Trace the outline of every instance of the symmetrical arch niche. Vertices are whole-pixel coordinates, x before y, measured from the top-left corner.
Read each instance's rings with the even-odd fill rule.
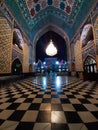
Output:
[[[84,71],[88,73],[96,73],[97,72],[96,61],[92,56],[87,56],[87,57],[84,62]]]
[[[81,39],[82,47],[83,47],[88,44],[92,41],[94,40],[93,32],[93,28],[91,24],[86,24],[88,25],[85,25],[82,31],[81,37],[80,41]]]
[[[12,74],[14,75],[18,75],[22,73],[22,64],[18,58],[16,59],[12,62]]]
[[[22,49],[23,44],[22,46],[23,43],[23,40],[22,35],[19,29],[15,28],[14,27],[13,34],[13,44],[14,44],[20,48],[22,51],[23,47]]]
[[[51,31],[55,32],[61,36],[61,37],[65,39],[67,50],[67,58],[69,61],[70,57],[70,51],[69,38],[65,32],[60,28],[55,25],[48,25],[44,27],[42,28],[44,29],[39,30],[35,36],[33,42],[33,48],[32,52],[33,52],[32,56],[33,62],[35,61],[36,57],[36,46],[37,42],[40,38],[42,36],[49,31]]]

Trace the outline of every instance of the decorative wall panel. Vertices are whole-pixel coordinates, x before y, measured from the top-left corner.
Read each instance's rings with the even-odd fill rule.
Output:
[[[91,12],[91,16],[93,19],[93,23],[95,21],[96,17],[98,14],[98,0],[95,6]]]
[[[89,44],[88,44],[83,48],[82,53],[82,58],[84,63],[84,59],[85,60],[87,56],[91,56],[95,58],[96,56],[95,48],[94,43],[94,41],[90,41]]]
[[[75,56],[75,67],[76,71],[83,71],[83,67],[82,56],[82,49],[81,44],[79,40],[77,40],[77,41],[74,48]]]
[[[12,57],[12,61],[14,61],[17,57],[21,62],[22,64],[23,61],[23,55],[20,49],[19,48],[15,48],[15,46],[13,46]]]
[[[23,61],[23,71],[24,73],[29,72],[29,52],[30,54],[29,50],[29,46],[25,43],[23,45],[23,54],[24,52]]]
[[[97,56],[98,54],[98,16],[97,16],[94,26],[95,36],[96,48]]]
[[[11,29],[6,19],[2,17],[0,19],[0,73],[3,73],[1,74],[6,73],[10,73],[11,71],[11,67],[12,53],[12,34]]]

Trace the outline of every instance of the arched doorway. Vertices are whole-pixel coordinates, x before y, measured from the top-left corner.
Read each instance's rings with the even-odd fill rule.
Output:
[[[66,45],[67,51],[67,60],[70,60],[70,49],[69,38],[65,31],[60,28],[57,26],[53,24],[50,24],[44,27],[40,30],[38,31],[33,40],[33,44],[32,42],[33,46],[32,48],[31,46],[31,50],[33,62],[37,61],[36,60],[36,45],[38,41],[43,35],[49,31],[52,31],[56,33],[61,36],[64,40]]]
[[[20,75],[22,72],[22,65],[19,59],[15,59],[12,64],[12,74],[15,75]]]
[[[84,71],[87,73],[96,73],[97,71],[96,63],[95,59],[90,56],[88,56],[84,62]]]
[[[50,71],[51,73],[64,71],[64,73],[67,69],[68,71],[67,59],[68,61],[67,57],[68,58],[67,54],[68,54],[66,42],[64,38],[60,35],[57,33],[53,31],[48,30],[50,31],[48,31],[40,37],[36,44],[35,50],[36,48],[35,55],[36,53],[35,62],[38,63],[39,60],[41,60],[42,64],[39,68],[38,65],[35,67],[37,68],[36,71],[39,72],[46,72]],[[45,49],[46,51],[46,49],[49,44],[51,38],[52,40],[54,45],[57,49],[57,54],[53,56],[51,56],[47,55]],[[63,61],[64,61],[64,63],[61,67],[60,62]],[[65,63],[66,61],[66,65]]]
[[[89,56],[85,59],[84,64],[84,80],[97,80],[97,69],[96,62],[94,58],[90,56]]]
[[[97,79],[97,75],[96,71],[97,73],[96,63],[95,56],[96,58],[95,46],[94,42],[93,27],[91,24],[86,24],[83,29],[81,36],[82,51],[83,66],[84,68],[84,79],[87,80],[95,80]]]

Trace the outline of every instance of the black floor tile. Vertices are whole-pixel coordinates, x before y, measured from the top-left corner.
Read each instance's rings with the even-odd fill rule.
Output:
[[[6,108],[9,109],[14,110],[18,108],[18,106],[22,103],[14,103],[12,104],[8,107]]]
[[[12,94],[9,94],[11,95],[6,96],[6,98],[11,98],[16,95]]]
[[[91,113],[94,115],[98,120],[98,111],[95,111]]]
[[[40,92],[45,92],[45,90],[41,89]]]
[[[84,104],[89,104],[90,102],[86,99],[79,99],[80,102]]]
[[[41,104],[39,103],[32,103],[28,109],[29,110],[39,110]]]
[[[64,94],[64,92],[57,92],[59,95]]]
[[[28,94],[25,94],[25,91],[19,90],[19,93],[17,94],[26,95]]]
[[[80,93],[76,92],[70,92],[74,95],[78,95]]]
[[[42,103],[51,103],[51,99],[49,98],[43,98]]]
[[[1,112],[4,110],[0,109],[0,113]]]
[[[8,102],[13,102],[18,98],[12,98],[8,100],[6,101]]]
[[[59,98],[59,96],[57,95],[51,95],[52,98]]]
[[[23,116],[25,113],[25,111],[21,110],[16,110],[8,119],[8,120],[19,121],[20,121]]]
[[[5,120],[0,119],[0,125],[3,124],[3,123]]]
[[[78,111],[89,111],[82,105],[84,104],[73,104],[73,105],[77,112]]]
[[[37,95],[36,98],[43,98],[43,95]]]
[[[73,95],[67,95],[68,98],[75,98],[75,96]]]
[[[87,123],[85,124],[88,130],[97,130],[98,128],[98,122],[94,122],[96,123]]]
[[[21,98],[27,98],[29,96],[27,95],[22,95]]]
[[[61,98],[63,99],[60,99],[62,104],[70,103],[71,102],[67,99]]]
[[[51,89],[51,92],[57,92],[57,90],[55,89]]]
[[[69,130],[69,129],[67,125],[68,124],[60,124],[52,123],[51,126],[51,130]]]
[[[94,91],[90,90],[87,92],[86,93],[86,94],[90,95],[94,94],[92,92]]]
[[[23,102],[26,103],[31,103],[33,100],[33,98],[28,98]]]
[[[88,95],[82,95],[83,97],[88,98],[92,98],[92,96]]]
[[[8,90],[6,94],[10,94],[8,95],[12,96],[12,92],[9,91]]]
[[[45,94],[51,94],[51,92],[45,92]]]
[[[39,111],[38,116],[36,121],[39,122],[51,122],[51,111]]]
[[[93,104],[97,107],[98,107],[98,104]]]
[[[39,92],[33,92],[30,94],[37,94]]]
[[[65,116],[67,120],[68,123],[81,123],[82,121],[77,113],[78,112],[65,112]]]
[[[18,126],[17,126],[15,130],[33,130],[34,124],[35,123],[25,122],[20,122]]]

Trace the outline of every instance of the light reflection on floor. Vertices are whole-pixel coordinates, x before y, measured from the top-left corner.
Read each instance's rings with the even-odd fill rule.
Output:
[[[52,75],[49,75],[45,76],[41,76],[28,78],[20,81],[15,82],[7,86],[0,88],[0,130],[32,130],[97,130],[98,128],[98,84],[95,83],[97,82],[92,82],[86,81],[84,82],[74,77],[62,76]]]
[[[57,88],[61,88],[63,84],[64,85],[68,85],[69,82],[73,82],[73,81],[77,80],[74,76],[73,78],[66,76],[57,76],[56,74],[54,75],[40,76],[35,78],[33,81],[34,82],[36,83],[34,84],[38,84],[40,80],[40,84],[45,88],[49,85],[54,86]],[[71,80],[70,81],[70,79],[71,79]]]

